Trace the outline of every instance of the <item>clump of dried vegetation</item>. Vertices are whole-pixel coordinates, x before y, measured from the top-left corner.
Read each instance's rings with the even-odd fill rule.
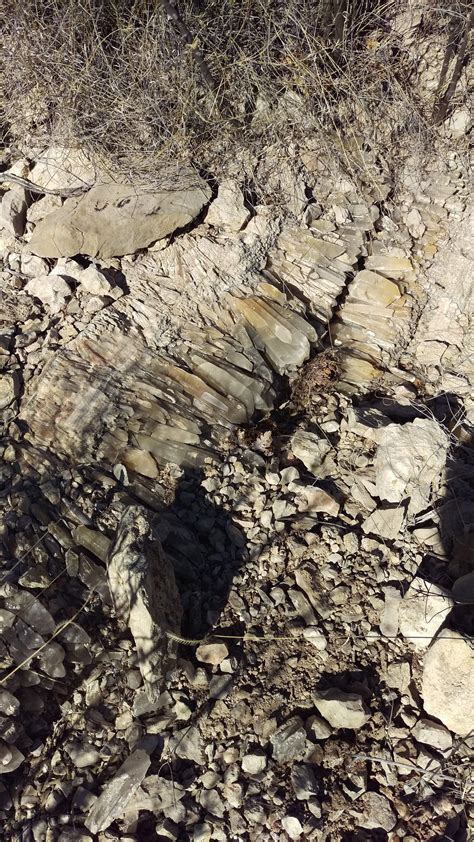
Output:
[[[162,160],[190,161],[219,177],[247,151],[254,162],[263,148],[305,141],[310,137],[336,138],[357,132],[368,141],[380,139],[401,149],[408,135],[412,143],[429,137],[434,102],[426,103],[417,85],[418,64],[415,52],[406,48],[399,0],[158,0],[5,0],[2,27],[2,82],[6,125],[13,140],[20,138],[30,149],[52,139],[88,148],[127,171],[152,170]],[[455,65],[469,13],[467,0],[430,3],[421,25],[424,34],[436,32],[443,49],[451,52],[447,66]],[[443,82],[438,98],[448,89],[451,71]]]

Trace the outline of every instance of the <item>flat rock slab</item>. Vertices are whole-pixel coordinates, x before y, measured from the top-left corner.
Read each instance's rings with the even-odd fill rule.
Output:
[[[197,174],[187,173],[176,178],[176,186],[161,190],[122,184],[111,183],[97,185],[79,198],[73,197],[66,199],[62,207],[48,215],[37,224],[30,242],[31,252],[42,257],[71,257],[78,254],[104,258],[133,254],[192,222],[210,198],[211,192],[208,186]]]

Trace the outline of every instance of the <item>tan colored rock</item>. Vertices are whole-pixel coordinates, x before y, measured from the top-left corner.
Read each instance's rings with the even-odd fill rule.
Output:
[[[241,230],[247,223],[251,216],[250,211],[245,207],[243,194],[237,183],[231,180],[225,180],[219,185],[217,198],[212,203],[206,216],[205,221],[210,225],[227,229],[236,232]]]
[[[374,255],[367,258],[366,263],[367,269],[376,271],[396,280],[413,276],[413,267],[411,261],[407,258],[396,257],[389,255]]]
[[[474,651],[471,642],[458,632],[447,628],[442,630],[424,657],[422,685],[423,705],[428,714],[437,718],[451,731],[463,738],[474,732]]]
[[[196,651],[196,657],[198,661],[213,665],[219,665],[228,655],[228,650],[226,645],[222,643],[206,643],[199,646]]]
[[[102,184],[94,187],[81,197],[67,198],[62,207],[39,222],[34,231],[30,243],[31,252],[43,257],[65,257],[80,254],[106,258],[134,253],[191,222],[209,199],[210,189],[199,176],[188,175],[186,182],[183,175],[176,179],[176,187],[160,190],[154,190],[121,184]]]

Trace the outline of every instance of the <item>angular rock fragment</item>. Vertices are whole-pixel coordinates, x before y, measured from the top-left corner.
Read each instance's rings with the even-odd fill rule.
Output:
[[[365,533],[371,533],[383,538],[390,540],[396,539],[400,532],[405,518],[405,508],[400,505],[395,507],[390,507],[378,508],[369,515],[362,524],[362,528]]]
[[[326,690],[319,691],[313,694],[314,703],[317,709],[333,728],[338,728],[359,729],[367,722],[370,717],[370,713],[361,696],[355,693],[347,693],[337,688],[330,688]]]
[[[307,431],[299,430],[292,437],[290,444],[291,450],[295,457],[299,459],[305,466],[308,470],[316,476],[323,476],[324,472],[322,466],[325,458],[331,449],[330,443],[325,439],[320,438],[315,434]]]
[[[440,751],[448,751],[452,746],[452,735],[444,726],[437,722],[422,717],[416,724],[412,731],[413,735],[418,742],[428,745]]]
[[[110,548],[107,561],[108,579],[116,614],[121,623],[129,627],[135,641],[139,666],[150,703],[157,703],[164,686],[164,679],[174,660],[176,643],[167,636],[167,632],[179,635],[182,612],[180,597],[176,587],[173,568],[164,554],[158,539],[154,537],[148,513],[140,506],[130,506],[122,516],[116,536]]]
[[[127,806],[145,777],[151,762],[147,753],[141,749],[137,749],[128,757],[105,787],[90,811],[85,823],[86,827],[94,834],[106,830],[115,819],[120,817],[125,811]]]

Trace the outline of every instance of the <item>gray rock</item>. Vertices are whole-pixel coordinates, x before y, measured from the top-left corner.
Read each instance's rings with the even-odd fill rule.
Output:
[[[93,833],[98,833],[108,828],[113,821],[124,813],[131,799],[140,786],[145,777],[151,762],[147,753],[142,750],[137,750],[128,757],[105,787],[90,811],[85,823],[86,827]]]
[[[388,540],[394,540],[400,534],[405,517],[405,508],[401,505],[394,507],[390,507],[378,508],[371,513],[362,524],[363,531],[367,534],[373,534]]]
[[[176,176],[176,187],[167,189],[155,190],[114,183],[98,185],[79,198],[67,198],[62,207],[39,222],[34,230],[30,243],[30,249],[34,254],[44,257],[65,257],[80,254],[105,258],[134,253],[191,222],[201,210],[210,197],[210,189],[199,176],[188,172]]]
[[[292,453],[304,464],[306,468],[316,476],[320,476],[320,470],[325,457],[331,451],[331,445],[327,440],[319,437],[315,434],[304,431],[297,431],[293,436],[290,443]]]
[[[168,746],[170,753],[174,754],[183,759],[191,760],[200,765],[204,765],[206,761],[203,742],[199,729],[195,726],[191,726],[182,730],[174,732],[170,738]]]
[[[422,694],[424,707],[427,713],[437,718],[450,730],[462,737],[466,737],[474,731],[474,707],[472,703],[474,696],[474,655],[471,642],[458,632],[448,629],[443,629],[438,636],[424,657],[422,684]]]
[[[325,636],[321,630],[315,626],[307,626],[303,631],[303,637],[310,643],[319,651],[324,651],[327,647],[327,641]]]
[[[224,699],[231,692],[233,685],[232,677],[228,675],[215,675],[209,683],[209,695],[211,699]]]
[[[370,712],[366,706],[361,696],[355,693],[347,693],[337,688],[330,688],[313,694],[314,703],[317,709],[333,728],[359,729],[367,722],[370,717]]]
[[[377,493],[380,498],[392,503],[399,503],[409,496],[408,513],[418,512],[429,504],[431,485],[439,476],[446,462],[446,457],[449,441],[447,435],[436,421],[428,418],[419,418],[403,425],[390,424],[381,431],[375,462],[376,484]]]
[[[452,596],[455,601],[462,604],[470,604],[474,603],[474,572],[469,572],[455,581],[452,588]]]
[[[360,826],[366,829],[376,829],[380,828],[388,832],[393,829],[396,823],[396,816],[391,807],[390,803],[386,797],[374,792],[366,792],[357,800],[356,805],[363,812],[356,812],[357,820]]]
[[[316,740],[324,740],[329,738],[332,734],[333,730],[327,721],[322,717],[318,715],[313,715],[306,720],[306,726],[309,732],[310,736]]]
[[[452,746],[452,735],[444,726],[437,722],[425,718],[421,718],[412,730],[413,735],[417,741],[430,746],[441,751],[449,750]]]
[[[8,716],[14,716],[18,714],[20,708],[20,704],[17,698],[11,693],[7,690],[0,687],[0,712]]]
[[[293,717],[279,727],[270,739],[273,749],[273,756],[277,763],[285,763],[303,757],[306,749],[306,732],[302,721],[300,717]]]
[[[18,393],[18,384],[16,375],[8,373],[6,374],[0,374],[0,410],[2,410],[9,406],[15,399]]]
[[[295,795],[298,800],[307,800],[317,795],[318,793],[318,786],[312,767],[308,764],[294,764],[291,771],[291,779],[293,788]]]

